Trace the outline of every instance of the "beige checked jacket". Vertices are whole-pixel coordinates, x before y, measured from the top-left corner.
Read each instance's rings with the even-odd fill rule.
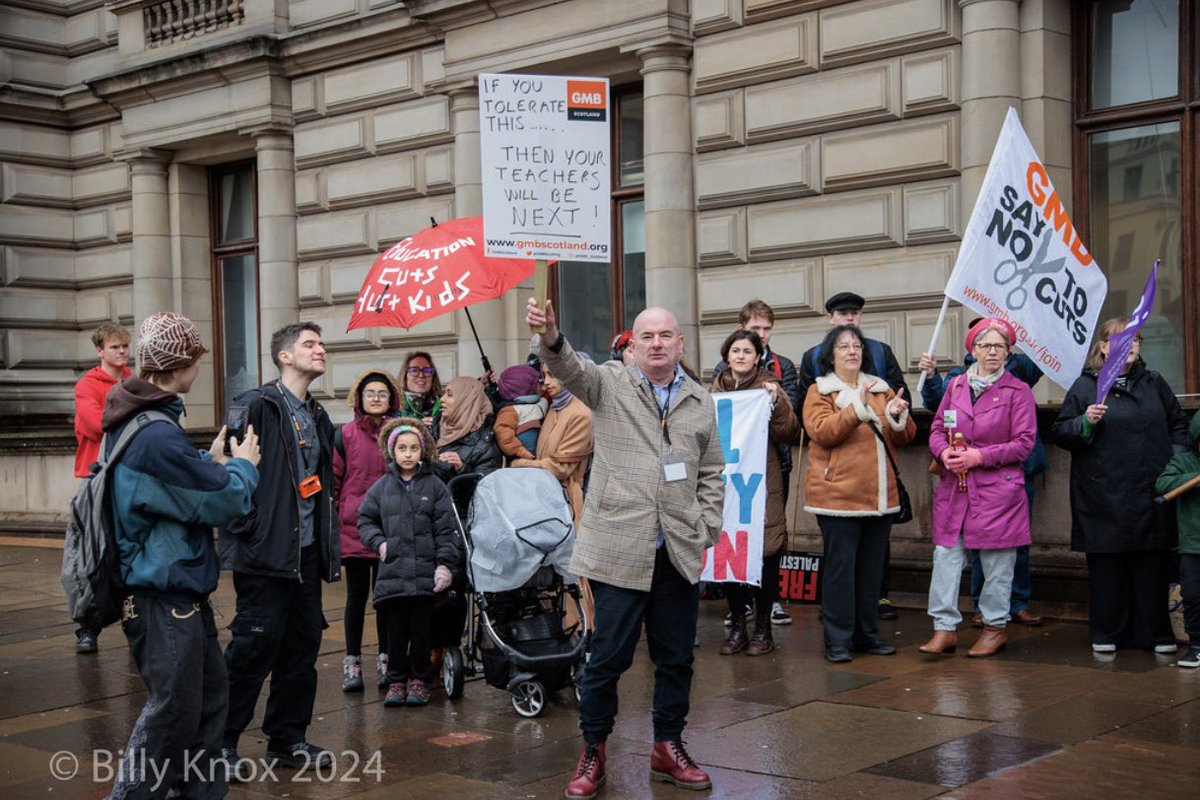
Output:
[[[658,531],[661,524],[670,560],[682,576],[694,584],[699,580],[704,551],[715,543],[721,529],[724,497],[724,458],[716,427],[715,410],[708,391],[687,378],[673,394],[666,417],[673,453],[682,455],[687,467],[687,479],[665,482],[661,454],[667,449],[653,392],[636,367],[613,362],[598,365],[579,359],[565,338],[558,354],[542,346],[538,336],[533,336],[533,348],[563,385],[592,410],[595,446],[589,483],[571,565],[574,574],[637,591],[648,591],[651,587]]]

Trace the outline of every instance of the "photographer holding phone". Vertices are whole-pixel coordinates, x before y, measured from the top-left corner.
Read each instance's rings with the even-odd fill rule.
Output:
[[[279,378],[236,397],[233,405],[248,407],[248,424],[261,434],[261,479],[250,511],[221,530],[220,547],[223,567],[232,570],[237,601],[231,628],[233,637],[224,654],[228,668],[230,704],[222,756],[231,771],[238,765],[237,741],[251,720],[264,681],[269,673],[272,684],[261,727],[268,738],[267,758],[285,767],[325,766],[332,762],[332,752],[305,741],[317,689],[316,663],[324,625],[321,583],[340,580],[340,548],[337,516],[333,508],[333,455],[334,427],[324,409],[307,391],[311,382],[325,373],[325,350],[317,323],[292,323],[271,335],[271,357],[281,373]]]
[[[184,399],[198,376],[204,348],[193,322],[172,312],[161,312],[145,318],[138,335],[139,377],[128,377],[109,392],[100,423],[110,450],[131,423],[136,432],[109,472],[113,530],[121,557],[121,573],[129,596],[124,600],[122,628],[149,696],[127,743],[112,797],[225,797],[225,776],[213,767],[218,757],[228,702],[228,682],[209,598],[218,584],[219,564],[212,540],[212,526],[225,524],[251,510],[251,496],[259,482],[260,450],[254,428],[246,427],[242,441],[232,446],[232,458],[224,454],[228,434],[223,427],[208,451],[198,451],[180,424]],[[155,764],[163,775],[136,767]]]

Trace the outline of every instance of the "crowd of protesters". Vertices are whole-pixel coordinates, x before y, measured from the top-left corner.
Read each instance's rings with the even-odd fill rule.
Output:
[[[224,427],[210,450],[196,454],[182,439],[177,420],[203,348],[189,320],[158,314],[143,324],[138,343],[140,378],[130,374],[130,333],[117,325],[102,325],[92,337],[100,362],[76,386],[77,475],[86,476],[106,435],[149,408],[168,420],[126,456],[125,477],[147,472],[166,499],[157,515],[116,507],[124,577],[136,598],[123,626],[154,702],[187,706],[191,735],[236,776],[240,733],[249,725],[268,674],[271,683],[262,721],[268,756],[286,765],[318,764],[332,752],[308,741],[323,628],[321,584],[345,578],[343,691],[364,691],[363,638],[368,599],[374,604],[378,650],[371,676],[390,706],[428,704],[442,655],[435,628],[463,628],[466,614],[445,599],[466,588],[464,556],[447,482],[458,475],[508,468],[545,468],[561,483],[580,537],[577,555],[585,609],[598,630],[583,685],[581,720],[588,740],[567,796],[592,797],[604,780],[604,739],[615,715],[616,682],[632,652],[627,633],[657,618],[650,648],[660,670],[679,670],[672,707],[656,708],[652,775],[692,789],[710,784],[682,747],[695,620],[693,563],[710,537],[673,530],[651,495],[641,499],[661,520],[642,566],[646,586],[629,584],[629,563],[597,545],[600,524],[615,548],[633,545],[602,507],[585,503],[590,481],[622,481],[632,499],[646,489],[614,471],[612,458],[661,460],[665,485],[684,477],[705,502],[710,441],[686,458],[697,458],[701,477],[657,453],[634,454],[614,431],[630,426],[650,385],[660,416],[646,424],[667,431],[668,413],[685,396],[706,410],[709,392],[764,391],[770,400],[762,586],[724,585],[729,612],[720,654],[762,656],[774,650],[772,626],[792,622],[779,596],[780,559],[789,542],[786,507],[796,453],[807,457],[799,507],[814,516],[823,541],[821,612],[826,659],[833,664],[896,653],[877,623],[894,616],[887,585],[891,526],[910,509],[895,455],[916,436],[904,376],[889,346],[862,333],[863,297],[842,291],[825,303],[829,332],[796,363],[770,349],[775,312],[759,299],[745,304],[707,387],[682,362],[682,338],[670,312],[650,308],[614,340],[604,370],[565,346],[560,332],[535,336],[528,361],[482,377],[442,377],[428,351],[409,352],[395,375],[382,365],[361,372],[347,394],[353,417],[338,428],[307,389],[326,369],[320,326],[299,322],[275,332],[270,346],[279,377],[232,400],[248,422],[237,441]],[[1086,363],[1044,438],[1070,453],[1071,549],[1084,553],[1090,579],[1090,647],[1100,655],[1130,648],[1176,653],[1166,597],[1171,580],[1182,583],[1189,648],[1177,665],[1200,667],[1200,491],[1164,505],[1154,497],[1200,476],[1200,414],[1189,422],[1169,385],[1141,359],[1138,338],[1106,397],[1097,403],[1097,376],[1125,319],[1102,324]],[[963,365],[941,376],[932,353],[922,354],[923,404],[933,415],[928,444],[934,481],[928,607],[934,634],[918,651],[938,657],[956,652],[960,625],[959,586],[964,565],[971,564],[972,626],[982,630],[967,655],[988,658],[1006,650],[1008,624],[1042,625],[1029,603],[1034,476],[1048,469],[1033,392],[1042,372],[1015,348],[1014,329],[1001,319],[982,318],[969,325]],[[230,644],[217,660],[207,649],[213,623],[206,596],[214,589],[217,551],[195,534],[201,523],[220,527],[220,564],[232,571],[237,600]],[[155,637],[195,648],[194,689],[152,668]],[[76,652],[95,652],[99,630],[79,629]],[[162,612],[190,608],[199,614],[195,626],[180,626]],[[530,326],[554,324],[553,314],[529,306]],[[145,711],[134,738],[160,724]],[[656,602],[671,610],[671,622],[651,614]],[[183,536],[186,553],[161,542]],[[188,494],[179,484],[189,481],[207,488]]]

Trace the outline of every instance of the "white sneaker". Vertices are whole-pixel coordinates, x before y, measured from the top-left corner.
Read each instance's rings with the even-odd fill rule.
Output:
[[[746,620],[754,619],[754,609],[753,605],[747,605],[744,616]],[[725,616],[723,623],[725,627],[732,627],[732,612],[728,612]]]
[[[770,617],[771,624],[776,625],[791,625],[792,619],[779,602],[775,602],[772,606]]]
[[[1155,654],[1172,654],[1178,651],[1178,645],[1174,643],[1164,643],[1162,644],[1155,645],[1154,650]]]
[[[1116,644],[1104,643],[1093,643],[1091,646],[1093,652],[1098,653],[1115,653],[1117,649]]]

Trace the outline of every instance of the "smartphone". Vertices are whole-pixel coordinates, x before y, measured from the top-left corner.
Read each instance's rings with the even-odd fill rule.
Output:
[[[240,444],[245,434],[248,422],[249,410],[248,406],[236,405],[231,405],[227,409],[223,424],[226,428],[227,434],[225,445],[225,455],[231,455],[231,444],[236,439]]]

